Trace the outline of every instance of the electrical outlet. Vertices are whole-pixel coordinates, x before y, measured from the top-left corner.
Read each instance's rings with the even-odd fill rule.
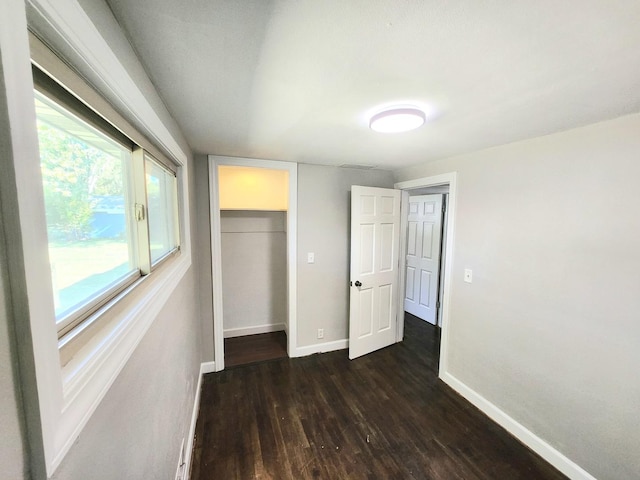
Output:
[[[313,264],[315,261],[315,256],[313,252],[309,252],[308,254],[308,258],[307,260],[309,264]]]
[[[317,333],[317,337],[318,339],[322,339],[324,336],[324,330],[322,329],[318,329]]]
[[[472,279],[473,273],[471,269],[465,269],[464,272],[464,281],[468,283],[472,283]]]

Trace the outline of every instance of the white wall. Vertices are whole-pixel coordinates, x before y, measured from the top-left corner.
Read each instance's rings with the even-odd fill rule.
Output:
[[[200,359],[199,342],[199,331],[195,277],[192,269],[183,282],[166,303],[166,308],[156,320],[81,433],[78,439],[52,478],[56,480],[173,479],[178,465],[179,452],[182,439],[187,437]]]
[[[512,144],[395,172],[398,182],[457,170],[457,203],[450,327],[449,372],[597,478],[608,479],[640,478],[640,417],[637,410],[640,404],[640,275],[637,270],[640,263],[640,115],[633,115],[569,131]],[[473,268],[473,284],[463,283],[463,269]]]
[[[393,188],[393,175],[388,171],[349,169],[334,167],[300,164],[298,168],[298,312],[298,343],[299,347],[348,338],[350,222],[350,185],[358,185]],[[315,264],[307,264],[307,252],[315,252]],[[324,328],[324,340],[317,339],[317,328]]]
[[[287,263],[286,212],[266,211],[248,211],[222,210],[220,213],[221,229],[224,323],[225,336],[236,336],[255,333],[254,328],[279,325],[281,330],[287,322]]]

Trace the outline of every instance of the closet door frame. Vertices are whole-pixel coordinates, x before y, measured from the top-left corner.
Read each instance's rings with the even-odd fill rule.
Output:
[[[297,250],[297,163],[289,162],[208,155],[211,240],[211,264],[213,305],[214,371],[220,371],[224,369],[224,344],[222,272],[221,231],[218,176],[218,166],[239,166],[280,170],[285,170],[289,172],[287,222],[287,319],[286,323],[287,343],[287,349],[289,357],[297,357],[297,318],[296,314],[297,298],[297,270],[296,266]]]

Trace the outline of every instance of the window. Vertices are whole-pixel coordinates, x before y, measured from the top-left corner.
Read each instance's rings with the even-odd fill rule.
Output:
[[[154,159],[147,155],[145,159],[146,186],[149,223],[149,237],[152,267],[156,265],[170,254],[177,251],[179,244],[179,229],[176,221],[177,215],[177,181],[175,173],[167,169]]]
[[[174,127],[165,124],[127,69],[105,42],[93,23],[79,5],[59,7],[58,2],[41,4],[42,25],[51,25],[55,41],[66,51],[78,53],[73,63],[62,59],[34,34],[28,35],[39,122],[31,122],[35,97],[20,54],[7,59],[16,81],[5,86],[7,95],[17,102],[9,111],[12,136],[25,140],[11,145],[19,214],[16,218],[22,231],[16,250],[21,252],[25,275],[26,290],[19,282],[20,301],[27,301],[38,396],[37,404],[41,427],[32,431],[41,436],[47,479],[52,476],[103,398],[191,268],[189,204],[189,157],[172,131]],[[174,217],[165,217],[165,223],[174,225],[173,249],[168,254],[155,256],[152,268],[149,222],[155,222],[157,213],[148,207],[145,166],[147,156],[176,178],[178,199]],[[105,243],[120,241],[118,255],[107,260],[102,251],[89,255],[92,262],[105,261],[99,265],[62,265],[79,271],[63,285],[58,278],[53,286],[51,280],[62,274],[56,266],[52,276],[46,247],[65,241],[76,246],[61,263],[79,259],[80,243],[90,243],[99,232],[97,217],[103,214],[121,215],[117,223],[113,217],[106,224],[124,234],[114,236]],[[74,224],[71,220],[61,221],[62,206],[55,210],[55,194],[44,202],[45,183],[40,181],[41,162],[49,169],[43,176],[62,174],[71,186],[84,187],[78,191],[58,190],[67,199],[84,199],[85,221]],[[37,148],[47,134],[58,136],[56,141],[71,143],[75,151],[88,151],[92,165],[101,172],[100,176],[89,169],[95,181],[86,182],[86,168],[79,168],[80,173],[64,168],[64,154],[40,161]],[[83,292],[81,301],[70,300],[64,303],[61,291],[87,279],[109,273],[110,278],[92,290]],[[94,74],[106,97],[86,80]],[[131,279],[125,275],[124,268],[131,271]],[[22,36],[18,35],[15,42],[23,42]],[[15,51],[24,52],[23,44]],[[91,218],[87,228],[86,215]],[[85,180],[79,181],[83,171]]]
[[[49,251],[56,321],[59,332],[66,332],[75,325],[78,319],[138,277],[135,228],[130,210],[125,207],[131,203],[131,150],[120,145],[41,93],[35,92],[35,98],[41,169],[43,182]]]
[[[71,331],[143,275],[150,273],[153,268],[179,250],[178,192],[176,174],[169,162],[161,162],[136,145],[98,115],[58,86],[35,67],[35,100],[51,274],[57,330],[60,338]]]

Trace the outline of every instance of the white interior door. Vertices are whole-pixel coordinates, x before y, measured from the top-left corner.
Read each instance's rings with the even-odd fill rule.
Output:
[[[401,190],[356,186],[352,186],[351,197],[351,269],[349,345],[349,358],[353,359],[389,345],[397,341],[396,333],[398,290],[398,276],[400,209]]]
[[[442,194],[409,197],[408,220],[405,295],[404,306],[406,311],[430,323],[436,325],[437,319],[438,284],[440,261],[442,222]]]

